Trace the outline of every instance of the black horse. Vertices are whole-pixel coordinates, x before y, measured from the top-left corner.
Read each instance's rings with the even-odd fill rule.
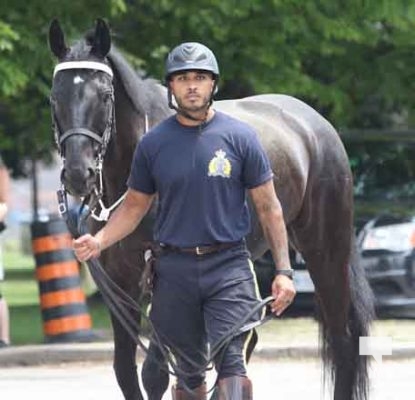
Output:
[[[352,259],[354,249],[352,179],[347,156],[337,132],[321,115],[304,103],[292,97],[272,94],[233,100],[215,102],[213,107],[250,123],[257,131],[270,159],[275,176],[275,186],[284,211],[290,242],[302,255],[305,260],[315,286],[321,317],[321,347],[325,370],[334,380],[334,400],[362,400],[368,397],[368,359],[359,355],[359,336],[366,336],[373,316],[373,300],[363,272]],[[106,207],[116,203],[123,195],[135,146],[147,129],[170,115],[165,88],[155,81],[138,76],[111,45],[109,28],[102,20],[97,20],[95,28],[71,47],[66,46],[63,32],[57,20],[52,22],[49,34],[50,46],[58,61],[55,72],[51,94],[52,109],[56,138],[64,162],[61,177],[63,185],[71,194],[82,197],[101,198]],[[154,207],[138,229],[128,237],[104,252],[100,260],[114,281],[135,300],[140,298],[139,282],[144,266],[143,254],[144,244],[151,240]],[[129,400],[142,399],[136,371],[136,343],[115,316],[111,314],[115,344],[114,369],[125,398]],[[168,374],[160,371],[153,358],[160,353],[153,346],[143,366],[143,383],[150,400],[161,399],[168,384]],[[252,208],[252,231],[247,241],[254,260],[266,251],[267,245],[255,214]],[[91,219],[91,230],[96,231],[101,224]],[[132,311],[134,318],[139,319],[138,313]]]

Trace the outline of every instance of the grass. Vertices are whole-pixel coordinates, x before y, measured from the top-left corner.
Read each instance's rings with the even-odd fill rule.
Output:
[[[10,329],[11,341],[14,345],[33,344],[43,343],[45,339],[40,305],[38,284],[35,277],[35,260],[33,256],[29,254],[24,254],[15,243],[5,245],[3,253],[3,259],[6,275],[5,280],[1,285],[1,290],[9,306],[10,316]],[[91,296],[87,298],[87,307],[92,320],[92,329],[101,333],[105,331],[105,337],[110,329],[110,321],[108,312],[106,307],[100,299],[95,296]],[[88,279],[83,279],[82,287],[85,293],[91,293],[92,289]]]
[[[318,344],[318,322],[312,318],[298,317],[300,318],[284,318],[277,320],[273,320],[266,324],[261,326],[258,330],[260,342],[272,342],[289,346],[304,345],[314,345]],[[374,321],[371,331],[371,336],[391,337],[394,344],[413,344],[415,341],[415,320],[397,319],[379,319]]]
[[[17,244],[7,244],[4,249],[3,256],[6,269],[6,279],[1,285],[3,294],[9,304],[11,321],[11,342],[16,345],[29,344],[35,344],[44,342],[43,325],[39,303],[39,295],[37,282],[34,275],[35,267],[35,261],[33,255],[23,253]],[[314,319],[301,317],[295,318],[285,317],[279,320],[272,321],[259,328],[260,341],[271,341],[287,345],[306,344],[313,344],[318,342],[318,325]],[[415,320],[386,320],[376,320],[373,327],[372,335],[381,336],[391,336],[394,343],[413,343],[415,339]],[[89,296],[86,301],[93,324],[92,329],[108,336],[111,329],[109,315],[105,306],[98,296]],[[82,287],[86,294],[92,294],[94,290],[90,280],[87,275],[83,274]]]
[[[318,322],[312,318],[306,317],[300,317],[296,318],[292,317],[283,317],[283,318],[272,320],[258,328],[258,332],[260,343],[272,342],[281,345],[291,346],[300,345],[312,345],[318,343]]]

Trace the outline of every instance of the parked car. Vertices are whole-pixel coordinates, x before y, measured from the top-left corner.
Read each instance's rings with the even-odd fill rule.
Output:
[[[364,269],[375,296],[375,305],[378,317],[415,318],[415,147],[405,145],[396,142],[372,143],[353,143],[352,153],[360,155],[360,160],[351,160],[354,178],[356,244],[361,265]],[[293,267],[296,271],[295,280],[298,295],[290,308],[291,312],[309,312],[314,310],[314,287],[301,255],[292,250],[290,254]],[[271,254],[267,252],[263,257],[256,261],[255,268],[259,281],[261,293],[268,295],[274,267]]]
[[[415,146],[394,142],[388,142],[383,145],[384,149],[377,147],[377,157],[368,157],[364,167],[357,171],[355,179],[355,185],[356,221],[359,221],[357,243],[361,262],[375,295],[375,305],[379,317],[386,316],[415,318],[415,163]]]
[[[364,226],[359,235],[358,240],[361,264],[365,270],[370,284],[375,294],[375,304],[379,316],[389,316],[415,318],[415,216],[406,216],[382,215],[371,220]]]

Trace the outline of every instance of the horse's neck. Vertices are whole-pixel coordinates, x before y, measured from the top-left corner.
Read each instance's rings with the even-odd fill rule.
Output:
[[[146,83],[140,80],[139,84],[142,90],[138,91],[139,95],[143,94],[149,96],[143,101],[134,101],[124,86],[121,80],[115,81],[115,107],[116,129],[115,135],[112,138],[104,162],[104,178],[105,184],[108,189],[108,195],[109,201],[115,201],[126,189],[126,182],[130,172],[130,168],[136,145],[142,136],[153,126],[165,119],[171,112],[167,104],[167,97],[165,88],[153,81]],[[139,106],[146,103],[146,108]]]
[[[104,179],[109,192],[108,197],[117,197],[126,190],[126,185],[135,148],[141,136],[145,133],[147,129],[161,121],[169,115],[170,111],[167,104],[166,90],[154,80],[143,80],[131,67],[114,47],[108,57],[112,65],[116,78],[114,82],[115,100],[116,133],[112,138],[104,163]]]
[[[131,126],[127,132],[121,131],[127,135],[119,138],[119,144],[129,147],[132,140],[135,145],[142,135],[146,133],[150,128],[160,122],[172,113],[167,102],[167,89],[154,80],[143,80],[137,77],[132,88],[126,87],[124,82],[120,79],[116,81],[115,88],[115,103],[117,128],[124,129],[126,124]]]
[[[115,116],[116,130],[111,138],[104,160],[103,176],[105,187],[105,197],[112,202],[116,200],[126,189],[126,182],[128,178],[132,159],[137,142],[145,130],[146,120],[145,112],[139,113],[131,102],[122,84],[115,83]]]
[[[138,109],[131,101],[122,83],[117,83],[115,89],[115,103],[116,125],[117,130],[116,135],[116,145],[120,150],[119,156],[124,158],[128,152],[133,152],[136,144],[141,136],[145,133],[146,127],[147,113],[145,109]]]

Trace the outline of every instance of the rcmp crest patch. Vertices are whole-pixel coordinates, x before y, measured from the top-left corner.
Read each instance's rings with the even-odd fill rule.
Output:
[[[215,157],[209,162],[208,171],[208,176],[218,176],[228,178],[231,176],[231,171],[232,167],[230,161],[226,157],[226,152],[220,149],[215,152]]]

